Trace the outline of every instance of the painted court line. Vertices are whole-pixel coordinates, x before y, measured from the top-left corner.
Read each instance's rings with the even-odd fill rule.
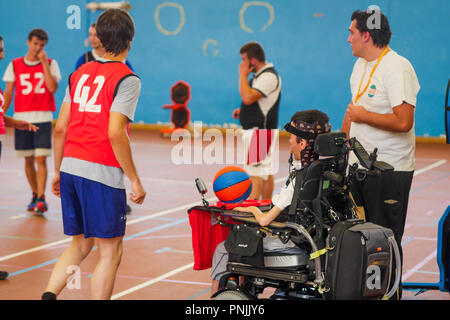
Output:
[[[433,252],[424,259],[414,266],[412,269],[408,270],[408,272],[404,273],[402,277],[402,282],[406,281],[407,279],[415,273],[427,263],[431,260],[437,256],[437,250],[434,250]]]
[[[116,294],[111,297],[111,300],[115,300],[146,287],[163,280],[174,275],[189,269],[193,268],[194,264],[193,262],[188,264],[187,264],[164,274],[155,278],[133,287],[123,291]]]
[[[53,242],[43,245],[29,249],[7,255],[0,258],[0,262],[20,256],[46,249],[50,247],[67,243],[71,243],[71,237],[65,239]],[[187,209],[196,205],[200,204],[199,202],[196,202],[170,209],[166,210],[153,214],[139,218],[127,222],[127,225],[135,224],[144,221],[165,215],[175,212],[179,210]],[[216,199],[215,197],[207,199],[209,201]]]
[[[117,299],[131,293],[158,282],[193,267],[193,263],[189,263],[155,278],[138,285],[112,296],[113,300]],[[4,261],[12,258],[41,250],[50,247],[63,244],[71,241],[71,238],[61,240],[12,254],[6,256],[0,257],[0,261]],[[142,217],[127,222],[127,224],[134,224],[168,214],[180,210],[186,209],[199,204],[198,200],[197,202],[162,211],[155,214]],[[402,280],[404,281],[434,257],[436,256],[436,250],[434,252],[417,265],[412,269],[408,271],[408,273],[404,274]],[[446,163],[446,160],[440,160],[440,161],[416,171],[414,174],[416,176]],[[277,183],[285,180],[285,178],[275,179],[276,184]],[[214,198],[206,199],[209,201],[216,199],[215,196]],[[46,265],[51,261],[47,261]]]
[[[151,285],[173,275],[183,271],[188,268],[193,266],[193,262],[189,264],[181,267],[177,269],[171,271],[159,277],[143,283],[127,290],[121,292],[113,296],[111,300],[116,299]],[[415,266],[415,267],[402,277],[402,281],[404,281],[416,271],[419,269],[431,259],[437,255],[435,250],[429,257],[425,258],[422,262]],[[441,160],[430,165],[416,171],[415,170],[414,176],[416,176],[433,169],[442,165],[446,163],[446,160]],[[275,180],[275,184],[285,180],[285,178],[280,178]]]
[[[30,253],[45,249],[56,245],[60,245],[66,243],[71,242],[71,238],[61,240],[57,241],[43,245],[26,250],[15,253],[1,257],[0,258],[0,262]]]
[[[446,160],[441,160],[425,167],[414,172],[414,176],[420,175],[421,174],[425,172],[440,166],[446,163],[448,161]]]
[[[189,219],[187,218],[183,218],[185,219],[180,219],[170,223],[156,227],[131,235],[124,237],[124,241],[125,241],[139,237],[143,235],[158,231],[166,228],[174,226],[181,223],[185,223]],[[12,277],[18,275],[38,269],[42,268],[43,266],[47,266],[55,263],[58,259],[56,258],[51,260],[50,260],[37,265],[32,266],[25,269],[19,270],[15,272],[10,274],[9,277]],[[98,248],[99,247],[95,246],[92,248],[92,252],[93,251],[97,250]],[[54,247],[50,248],[54,250]]]

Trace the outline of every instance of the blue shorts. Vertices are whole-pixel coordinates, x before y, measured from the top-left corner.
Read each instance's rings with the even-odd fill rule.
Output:
[[[64,234],[71,236],[84,234],[84,237],[110,238],[123,236],[125,234],[126,220],[126,194],[125,189],[119,189],[110,187],[98,182],[63,172],[60,172],[60,184],[63,218]]]

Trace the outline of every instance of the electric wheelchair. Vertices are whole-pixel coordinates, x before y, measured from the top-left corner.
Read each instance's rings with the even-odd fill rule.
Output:
[[[217,300],[240,300],[257,299],[266,288],[274,288],[270,299],[290,300],[294,299],[378,299],[391,297],[400,283],[400,273],[395,268],[401,265],[397,246],[390,228],[382,231],[386,235],[386,246],[377,244],[374,253],[367,253],[368,247],[358,260],[348,248],[340,251],[335,248],[340,240],[336,232],[336,228],[346,225],[361,229],[368,224],[358,217],[358,210],[349,191],[353,179],[364,179],[367,174],[376,174],[382,171],[393,170],[392,166],[384,162],[377,161],[376,149],[369,155],[355,137],[347,140],[344,132],[322,133],[315,140],[314,150],[320,157],[303,170],[292,171],[297,180],[292,204],[297,204],[286,209],[269,226],[262,228],[256,221],[251,213],[215,208],[217,223],[232,228],[226,242],[237,232],[245,232],[254,234],[243,247],[253,247],[252,257],[234,253],[230,251],[227,266],[227,274],[220,279],[219,290],[211,297]],[[310,254],[290,254],[279,252],[262,252],[262,244],[254,244],[266,236],[277,237],[285,244],[289,241]],[[365,270],[358,276],[361,263],[384,266],[383,274],[378,273],[371,278],[383,283],[374,294],[360,294],[367,291],[371,274],[366,274]],[[206,192],[206,188],[202,180],[198,178],[195,183],[202,196],[204,207],[208,208],[208,203],[203,196]],[[363,167],[354,164],[348,167],[348,152],[354,152]],[[355,283],[356,288],[343,289],[350,281],[344,277],[361,277]],[[361,246],[361,242],[372,240],[377,237],[367,234],[354,241]],[[339,271],[334,270],[344,256],[347,260]],[[230,217],[238,224],[229,224],[222,217]],[[356,292],[352,294],[335,294],[340,290]],[[395,272],[395,280],[390,277]],[[262,211],[270,209],[261,207]],[[371,228],[378,227],[371,224]]]

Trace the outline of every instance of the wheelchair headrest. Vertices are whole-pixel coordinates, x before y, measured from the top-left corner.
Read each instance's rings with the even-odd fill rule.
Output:
[[[314,151],[321,156],[337,156],[342,154],[344,150],[346,139],[346,134],[343,132],[331,132],[327,133],[319,134],[316,139],[314,145]]]

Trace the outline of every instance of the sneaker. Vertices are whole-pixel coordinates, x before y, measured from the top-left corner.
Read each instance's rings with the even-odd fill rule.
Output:
[[[47,204],[45,200],[45,195],[43,195],[37,199],[36,203],[35,212],[41,213],[41,214],[47,211],[48,209]]]
[[[55,294],[51,292],[46,292],[41,296],[41,300],[57,300],[57,298]]]
[[[0,280],[4,280],[8,278],[9,275],[8,272],[4,271],[0,271]]]
[[[32,196],[32,200],[28,206],[27,209],[29,211],[35,211],[36,206],[37,202],[37,198],[38,198],[36,193],[33,192]]]

